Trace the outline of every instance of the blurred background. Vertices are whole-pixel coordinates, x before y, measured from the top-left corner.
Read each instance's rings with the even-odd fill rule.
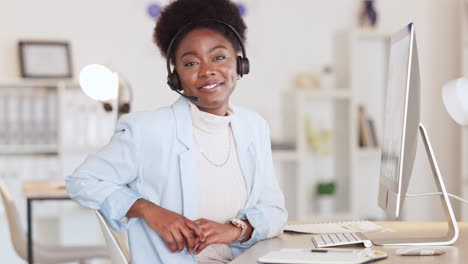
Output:
[[[443,84],[464,74],[468,68],[466,18],[467,0],[394,0],[390,1],[336,0],[238,0],[238,5],[248,26],[246,48],[252,72],[240,80],[232,97],[232,103],[258,111],[270,124],[274,163],[278,179],[285,195],[291,220],[385,220],[386,216],[377,206],[377,196],[384,101],[390,36],[411,22],[415,24],[421,76],[421,120],[428,130],[448,191],[466,198],[468,194],[468,176],[466,146],[466,132],[449,117],[442,103],[441,90]],[[170,105],[179,97],[166,84],[165,62],[152,40],[153,28],[160,9],[170,0],[80,0],[0,0],[0,175],[11,193],[20,215],[22,227],[26,229],[26,205],[24,186],[25,181],[50,180],[61,181],[90,153],[94,152],[109,140],[115,123],[115,112],[106,112],[98,102],[86,97],[79,87],[78,80],[80,69],[95,62],[123,75],[134,91],[130,112],[156,109]],[[69,245],[103,243],[95,217],[71,201],[48,201],[34,203],[34,235],[36,240]],[[444,219],[438,197],[406,199],[402,219],[414,221],[435,221]],[[435,186],[428,162],[420,142],[408,193],[434,191]],[[0,209],[0,243],[2,263],[23,263],[13,248],[4,209]],[[457,219],[468,221],[468,210],[454,201]]]

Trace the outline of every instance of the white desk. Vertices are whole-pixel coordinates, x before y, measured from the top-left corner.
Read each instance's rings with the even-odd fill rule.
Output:
[[[24,183],[23,188],[24,195],[26,196],[27,202],[27,237],[28,259],[28,263],[30,264],[34,263],[33,258],[33,231],[32,202],[38,200],[70,200],[69,196],[67,192],[63,181],[29,181]]]
[[[373,246],[374,249],[381,250],[387,252],[389,256],[387,259],[375,262],[379,264],[386,264],[390,263],[407,264],[436,263],[457,264],[468,263],[468,222],[459,222],[460,235],[456,243],[453,245],[444,249],[447,253],[437,256],[399,256],[394,253],[396,249],[402,247],[391,247]],[[282,236],[262,241],[258,243],[230,263],[233,264],[246,264],[257,263],[256,259],[270,251],[285,248],[313,248],[315,247],[311,240],[311,235],[305,235],[285,233]],[[375,222],[378,224],[392,229],[409,233],[416,235],[419,234],[426,234],[430,232],[435,235],[442,235],[447,228],[445,223],[439,222],[424,223],[416,222]],[[390,233],[366,234],[369,238],[377,237],[383,235],[389,235]]]

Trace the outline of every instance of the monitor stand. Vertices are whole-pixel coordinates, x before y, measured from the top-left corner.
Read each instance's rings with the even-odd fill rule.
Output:
[[[372,240],[374,244],[378,245],[393,246],[407,245],[418,246],[434,246],[438,245],[440,246],[453,244],[457,239],[459,235],[459,230],[446,188],[444,183],[428,136],[424,127],[420,122],[419,129],[432,170],[434,178],[435,179],[438,191],[442,193],[441,199],[448,226],[448,230],[446,235],[438,237],[425,237],[421,236],[417,237],[411,237],[398,234],[398,237],[392,235],[392,238],[380,237]]]

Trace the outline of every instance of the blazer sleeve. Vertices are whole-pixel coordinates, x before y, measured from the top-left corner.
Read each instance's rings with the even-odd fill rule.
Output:
[[[259,158],[262,168],[260,177],[261,179],[261,188],[259,188],[259,196],[258,201],[254,207],[246,208],[240,211],[238,218],[247,218],[254,229],[249,240],[242,243],[237,242],[230,245],[242,249],[249,248],[259,241],[264,239],[273,237],[281,234],[284,226],[287,220],[288,214],[284,205],[284,197],[274,172],[271,147],[271,144],[268,125],[265,120],[263,120],[264,126],[262,137],[260,139],[261,156]],[[242,252],[234,252],[239,254]]]
[[[128,115],[121,118],[117,125],[113,136],[108,144],[95,154],[89,155],[86,159],[70,176],[66,177],[66,186],[70,197],[85,207],[92,209],[99,210],[112,228],[118,231],[125,231],[133,220],[129,221],[126,217],[127,212],[136,200],[143,197],[127,185],[134,182],[137,177],[139,169],[139,164],[138,147],[140,140],[135,121]]]

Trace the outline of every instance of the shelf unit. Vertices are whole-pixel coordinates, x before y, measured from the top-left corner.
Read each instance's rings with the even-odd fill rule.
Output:
[[[322,91],[295,91],[296,119],[297,156],[297,176],[296,187],[298,191],[296,197],[296,218],[302,220],[316,220],[323,219],[340,220],[335,218],[349,219],[353,217],[353,189],[346,187],[351,185],[354,176],[355,152],[355,140],[357,136],[356,113],[352,94],[349,90],[336,90]],[[329,204],[332,214],[321,211],[318,201],[320,199],[315,190],[318,183],[335,182],[335,189],[334,200]]]
[[[0,145],[0,155],[49,155],[58,154],[59,150],[59,146],[56,144],[43,144],[33,145],[35,144],[27,145],[8,145],[2,144],[4,145]]]
[[[115,123],[115,113],[106,113],[99,103],[89,98],[81,92],[79,85],[70,81],[28,80],[0,81],[0,134],[2,138],[0,146],[0,176],[7,183],[19,212],[23,217],[25,213],[25,199],[22,193],[22,182],[30,180],[63,180],[68,175],[83,161],[87,154],[91,153],[107,142],[112,134]],[[68,212],[61,209],[69,207],[77,207],[73,204],[55,205],[37,203],[35,216],[39,218],[56,218]]]
[[[384,97],[387,82],[388,62],[390,46],[391,34],[387,32],[367,29],[369,30],[352,30],[336,32],[334,42],[334,49],[336,76],[336,83],[338,87],[349,87],[353,94],[356,107],[364,106],[367,117],[373,120],[378,143],[383,139]],[[378,189],[380,170],[380,156],[381,152],[379,147],[360,148],[355,144],[356,154],[354,177],[352,183],[354,205],[353,212],[355,218],[360,219],[380,220],[385,217],[383,211],[377,206]]]
[[[295,162],[297,159],[297,152],[294,150],[273,150],[272,156],[274,161],[277,162]]]
[[[22,226],[26,227],[26,200],[23,194],[23,182],[31,180],[58,180],[63,181],[84,159],[88,154],[96,151],[110,139],[114,129],[117,114],[105,112],[99,102],[92,100],[82,93],[79,85],[71,81],[49,80],[2,80],[0,86],[0,179],[4,180],[8,187],[19,213]],[[48,244],[79,245],[88,245],[102,240],[94,215],[90,211],[83,208],[73,201],[51,202],[42,201],[34,203],[34,211],[35,225],[38,225],[35,238]],[[5,220],[4,208],[0,205],[0,219]],[[78,231],[69,226],[86,226],[84,230]],[[13,121],[15,128],[13,132],[10,127]],[[41,101],[47,93],[47,102]],[[15,133],[14,140],[11,140],[11,133]]]
[[[286,206],[290,215],[290,220],[311,221],[367,219],[383,219],[383,213],[377,206],[377,191],[380,169],[380,151],[379,147],[359,148],[357,111],[359,105],[363,105],[375,123],[377,138],[382,139],[383,100],[386,81],[390,35],[382,32],[363,30],[338,31],[334,36],[334,67],[336,82],[335,86],[309,90],[293,90],[291,98],[286,101],[294,103],[294,107],[288,107],[295,112],[295,125],[285,123],[285,127],[295,127],[296,150],[273,150],[273,157],[277,167],[282,163],[288,163],[287,172],[279,173],[290,177],[279,177],[286,199]],[[317,183],[331,181],[336,182],[336,194],[334,195],[333,210],[321,213],[315,192]],[[322,155],[310,145],[310,122],[315,130],[329,131],[330,154]]]

